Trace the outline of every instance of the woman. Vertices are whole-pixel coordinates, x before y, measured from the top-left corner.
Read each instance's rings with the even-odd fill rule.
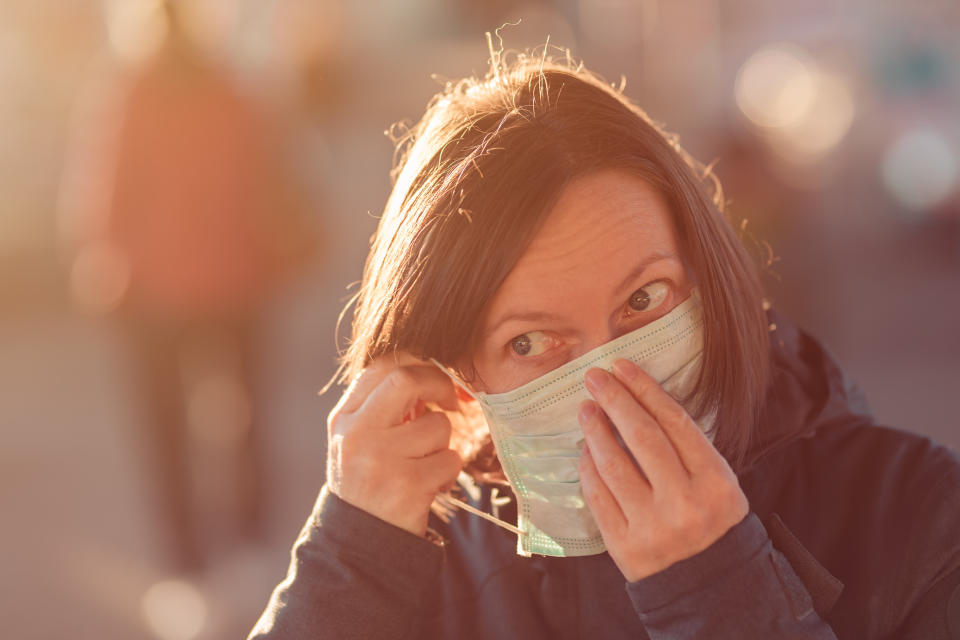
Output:
[[[495,55],[489,76],[450,84],[431,102],[421,122],[402,138],[394,185],[368,259],[343,370],[351,384],[329,417],[328,481],[296,545],[288,578],[278,587],[251,638],[960,638],[960,465],[955,455],[923,438],[873,425],[856,391],[817,342],[766,307],[755,267],[726,219],[715,180],[625,97],[579,67],[523,57],[507,66]],[[512,530],[514,536],[436,496],[455,485],[461,503]]]

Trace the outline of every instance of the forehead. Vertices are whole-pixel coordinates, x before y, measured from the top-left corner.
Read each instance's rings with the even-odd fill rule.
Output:
[[[645,258],[655,254],[679,254],[671,215],[666,200],[657,189],[641,178],[622,171],[606,170],[577,178],[567,185],[531,243],[493,297],[488,318],[507,305],[522,301],[526,306],[551,305],[558,294],[565,300],[580,294],[587,288],[596,290],[613,285]]]

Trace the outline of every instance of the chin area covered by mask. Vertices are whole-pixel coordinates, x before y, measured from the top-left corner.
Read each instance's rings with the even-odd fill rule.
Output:
[[[433,361],[479,403],[504,472],[517,498],[518,524],[506,527],[518,535],[517,551],[520,555],[579,556],[603,553],[605,547],[597,525],[585,501],[579,480],[578,465],[584,439],[577,417],[580,402],[591,397],[585,386],[584,375],[591,366],[611,370],[613,362],[620,358],[630,359],[656,380],[678,402],[688,397],[698,378],[702,360],[704,319],[699,297],[695,289],[690,297],[661,318],[596,348],[552,371],[511,391],[495,394],[476,392],[438,362]],[[710,437],[713,414],[697,422],[701,429]]]

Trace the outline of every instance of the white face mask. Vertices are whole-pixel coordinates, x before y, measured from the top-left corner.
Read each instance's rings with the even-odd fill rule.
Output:
[[[579,404],[592,396],[585,387],[584,374],[591,366],[610,370],[615,359],[629,358],[657,381],[675,399],[685,399],[697,380],[702,360],[704,318],[699,297],[697,291],[666,315],[638,329],[619,337],[512,391],[495,394],[475,392],[441,365],[433,361],[480,404],[505,474],[518,500],[518,527],[506,526],[517,534],[519,555],[580,556],[602,553],[605,549],[598,527],[584,499],[579,480],[578,465],[584,438],[578,419]],[[700,427],[709,437],[714,415],[698,421]]]

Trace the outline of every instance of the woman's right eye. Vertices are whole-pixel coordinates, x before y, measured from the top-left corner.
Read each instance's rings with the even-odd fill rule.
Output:
[[[557,340],[540,331],[533,331],[516,336],[510,341],[509,345],[513,352],[517,355],[525,357],[530,357],[540,355],[556,344]]]

